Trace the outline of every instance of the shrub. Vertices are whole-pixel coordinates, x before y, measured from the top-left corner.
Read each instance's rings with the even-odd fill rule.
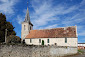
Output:
[[[8,36],[6,40],[8,40],[5,42],[9,43],[13,43],[12,44],[16,43],[20,43],[21,41],[20,37],[13,35],[9,35],[11,36]]]

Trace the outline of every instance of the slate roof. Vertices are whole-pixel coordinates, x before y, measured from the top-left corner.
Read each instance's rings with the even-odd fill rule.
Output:
[[[30,20],[29,11],[27,6],[27,10],[24,22],[29,22],[29,25],[30,23],[33,27],[33,25]]]
[[[64,37],[72,38],[76,38],[77,36],[76,30],[76,26],[70,26],[72,27],[67,27],[57,28],[49,29],[37,30],[30,30],[30,33],[24,38],[66,38]]]

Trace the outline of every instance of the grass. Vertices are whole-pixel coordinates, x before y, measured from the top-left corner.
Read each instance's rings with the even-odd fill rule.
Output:
[[[81,49],[79,50],[78,51],[79,54],[81,54],[85,52]]]

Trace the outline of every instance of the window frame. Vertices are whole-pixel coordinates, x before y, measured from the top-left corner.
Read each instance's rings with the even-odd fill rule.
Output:
[[[65,38],[65,43],[67,43],[67,38]]]
[[[47,39],[47,43],[50,43],[49,39]]]
[[[31,27],[30,25],[30,29],[31,31]]]
[[[39,39],[39,43],[41,43],[41,39]]]
[[[32,39],[30,39],[30,43],[32,43]]]

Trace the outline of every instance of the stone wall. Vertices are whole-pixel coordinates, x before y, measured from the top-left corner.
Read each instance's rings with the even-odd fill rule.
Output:
[[[77,47],[65,47],[51,46],[29,46],[15,45],[8,45],[10,46],[6,45],[1,45],[0,48],[0,57],[54,57],[63,56],[75,54],[77,53]]]

